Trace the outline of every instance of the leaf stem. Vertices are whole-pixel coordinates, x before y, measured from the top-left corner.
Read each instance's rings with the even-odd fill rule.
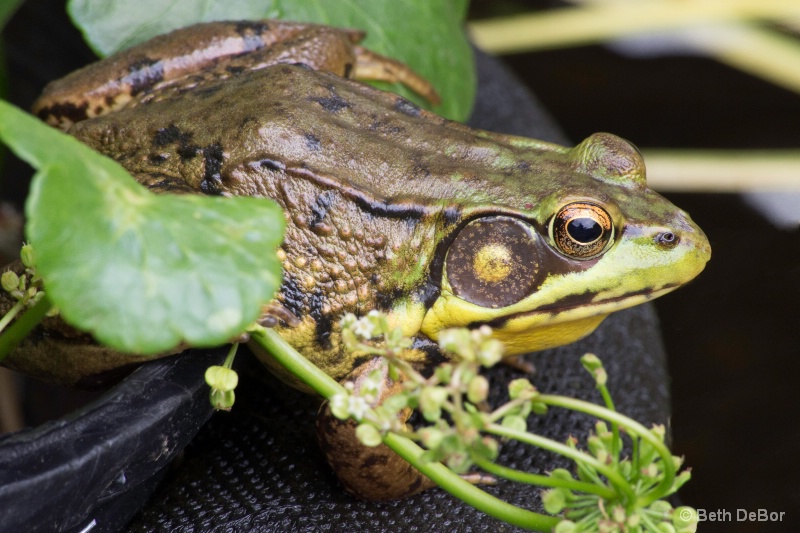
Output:
[[[578,464],[584,464],[590,466],[605,476],[608,480],[617,490],[626,504],[632,505],[637,501],[636,496],[632,488],[620,473],[614,468],[601,462],[592,456],[561,443],[544,437],[513,429],[496,424],[490,424],[484,429],[489,433],[496,435],[510,438],[556,453],[573,460]],[[540,396],[543,402],[545,396]]]
[[[19,343],[45,316],[52,306],[51,302],[45,295],[17,320],[4,334],[0,335],[0,361],[4,360],[5,358]]]
[[[0,319],[0,332],[2,332],[14,318],[25,305],[26,301],[22,299],[17,301],[13,307]]]
[[[641,496],[636,506],[644,507],[666,495],[672,487],[675,475],[675,467],[672,456],[662,441],[643,425],[624,415],[589,402],[567,397],[555,395],[540,395],[537,399],[543,403],[585,413],[608,421],[616,423],[625,428],[628,432],[638,436],[652,445],[662,460],[663,478],[656,488],[647,494]]]
[[[571,480],[561,479],[543,475],[526,472],[496,464],[476,455],[472,459],[477,466],[489,473],[499,477],[513,481],[534,485],[549,487],[560,487],[582,492],[595,494],[601,497],[608,499],[615,498],[617,495],[614,490],[602,485],[575,480]]]

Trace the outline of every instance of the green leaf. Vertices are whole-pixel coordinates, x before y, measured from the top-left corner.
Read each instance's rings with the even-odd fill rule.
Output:
[[[306,0],[237,0],[212,2],[199,0],[70,0],[68,7],[69,13],[91,47],[102,57],[147,40],[156,35],[195,23],[219,20],[274,18],[362,29],[368,33],[363,45],[378,53],[406,63],[434,84],[442,97],[443,103],[433,110],[453,120],[465,120],[469,114],[476,91],[476,80],[471,50],[463,29],[468,0],[332,0],[325,2],[310,2]],[[403,86],[375,83],[379,87],[396,92],[427,108],[428,104]]]
[[[194,346],[220,345],[239,333],[260,316],[262,304],[268,301],[281,284],[280,267],[275,251],[283,236],[283,219],[279,207],[268,199],[156,195],[139,186],[119,164],[90,150],[76,140],[49,127],[7,103],[0,101],[0,137],[17,155],[38,169],[26,206],[28,239],[37,252],[37,265],[49,297],[69,324],[92,333],[99,341],[121,351],[150,354],[168,351],[183,343]]]
[[[24,0],[3,0],[0,4],[0,28],[1,30],[17,9],[21,6]]]

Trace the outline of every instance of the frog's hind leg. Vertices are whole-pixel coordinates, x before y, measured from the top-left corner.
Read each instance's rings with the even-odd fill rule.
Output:
[[[332,468],[346,490],[358,498],[370,501],[386,501],[408,497],[434,486],[433,482],[386,446],[382,444],[376,447],[367,447],[358,440],[355,433],[356,423],[352,420],[342,421],[333,416],[326,401],[321,407],[317,419],[317,432],[321,448]],[[380,371],[385,385],[373,406],[380,404],[383,400],[402,386],[400,382],[392,381],[388,375],[388,370],[378,357],[357,368],[346,380],[353,382],[355,391],[359,390],[364,380],[375,370]],[[409,411],[401,414],[404,422],[410,415]]]
[[[436,106],[441,103],[441,98],[431,83],[402,62],[380,55],[360,46],[354,47],[356,59],[355,69],[352,77],[359,80],[374,81],[384,81],[392,83],[401,83]]]

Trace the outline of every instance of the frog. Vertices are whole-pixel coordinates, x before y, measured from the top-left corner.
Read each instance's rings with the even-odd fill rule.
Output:
[[[400,82],[434,103],[440,99],[433,86],[407,66],[360,46],[364,32],[312,24],[265,20],[205,23],[177,30],[102,60],[49,85],[32,109],[40,118],[122,164],[142,185],[157,193],[264,197],[279,203],[284,213],[287,234],[277,253],[283,267],[282,287],[265,309],[264,321],[304,356],[336,380],[360,380],[376,367],[374,359],[346,350],[339,318],[348,312],[360,317],[378,309],[413,342],[402,358],[423,369],[449,359],[436,343],[442,332],[452,327],[489,328],[511,357],[568,344],[589,335],[609,314],[665,295],[698,276],[710,258],[710,242],[686,213],[647,186],[645,163],[636,146],[610,133],[595,133],[573,147],[476,129],[441,117],[400,96],[362,83],[368,80]],[[423,475],[381,447],[367,449],[354,441],[352,424],[334,420],[323,407],[318,420],[321,447],[348,492],[365,499],[385,500],[408,496],[432,485]],[[101,346],[53,318],[50,333],[35,335],[8,358],[9,366],[74,384],[136,362]],[[303,388],[256,345],[252,351],[274,374],[291,385]],[[398,385],[386,375],[386,391]]]

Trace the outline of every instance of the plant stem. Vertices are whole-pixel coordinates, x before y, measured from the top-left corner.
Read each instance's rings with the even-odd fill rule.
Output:
[[[391,433],[385,436],[384,443],[395,452],[412,465],[447,491],[468,504],[489,515],[519,527],[534,531],[551,531],[562,518],[540,514],[517,507],[492,496],[462,479],[440,463],[423,461],[421,457],[423,450],[410,440]]]
[[[569,489],[575,491],[594,494],[607,499],[615,498],[618,495],[613,490],[605,486],[585,482],[577,480],[569,480],[556,478],[539,474],[535,474],[526,472],[496,464],[481,457],[476,456],[472,458],[477,466],[489,473],[499,477],[513,481],[534,485],[549,487],[560,487]]]
[[[6,327],[14,318],[25,305],[26,301],[21,299],[17,301],[13,307],[0,319],[0,332],[2,332]]]
[[[239,343],[232,343],[223,365],[224,367],[229,369],[232,368],[233,362],[238,351]]]
[[[616,423],[625,428],[628,432],[638,436],[651,444],[662,459],[664,476],[658,486],[649,493],[640,497],[637,505],[646,506],[666,495],[672,487],[675,475],[675,468],[671,454],[662,441],[643,425],[628,417],[592,403],[568,397],[553,395],[540,395],[537,400],[548,405],[562,407],[581,412],[612,422]]]
[[[514,506],[496,498],[467,482],[440,463],[427,462],[422,459],[423,450],[409,439],[391,433],[384,436],[384,443],[390,448],[420,471],[453,495],[479,510],[499,519],[529,530],[549,531],[559,522],[560,518],[539,514]],[[251,339],[267,351],[290,372],[324,397],[329,398],[345,390],[341,385],[308,361],[274,331],[264,328],[251,329]]]
[[[45,295],[26,312],[20,316],[17,320],[4,334],[0,335],[0,361],[4,360],[5,358],[19,343],[45,316],[52,306],[51,302]]]
[[[622,446],[619,431],[619,427],[617,423],[611,421],[612,435],[613,433],[612,446],[612,456],[615,464],[618,464]],[[604,383],[603,385],[597,385],[607,409],[611,411],[616,412],[613,400],[607,387]]]

